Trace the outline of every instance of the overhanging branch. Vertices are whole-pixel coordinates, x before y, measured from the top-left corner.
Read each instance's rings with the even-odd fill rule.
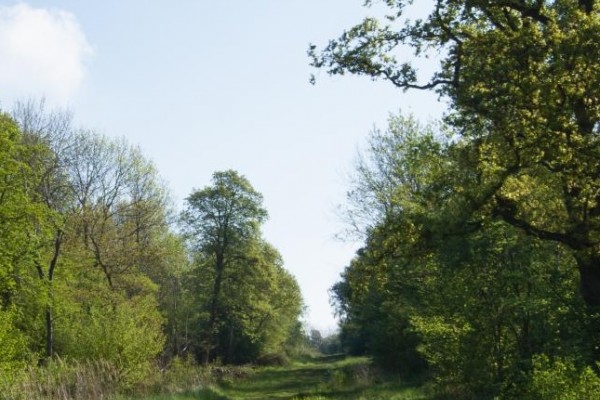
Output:
[[[520,13],[524,17],[528,17],[532,19],[545,25],[550,21],[549,17],[541,13],[541,7],[536,7],[534,8],[526,6],[521,2],[515,1],[498,1],[497,4],[502,7],[506,7],[510,9],[514,10]],[[581,4],[582,0],[580,0]]]
[[[517,217],[517,207],[515,202],[499,195],[495,195],[496,205],[494,211],[494,215],[499,217],[509,224],[522,230],[529,235],[536,237],[540,239],[553,241],[565,244],[574,250],[583,250],[592,247],[595,243],[587,239],[573,237],[574,235],[566,233],[549,231],[535,226],[524,220]]]

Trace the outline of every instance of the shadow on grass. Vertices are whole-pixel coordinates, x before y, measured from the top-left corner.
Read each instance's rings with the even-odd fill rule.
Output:
[[[408,382],[397,377],[388,377],[377,374],[371,376],[368,359],[347,356],[342,354],[310,358],[306,357],[293,366],[266,368],[259,371],[249,379],[222,384],[223,393],[237,400],[293,400],[307,399],[314,400],[339,399],[351,399],[387,400],[391,399],[416,400],[426,398],[416,382]]]
[[[228,389],[236,389],[237,392],[245,392],[249,393],[262,390],[271,391],[305,390],[310,389],[326,381],[328,371],[311,368],[300,368],[292,370],[273,370],[261,372],[254,376],[252,380],[246,382],[242,385],[235,383],[227,385]]]
[[[231,398],[223,395],[211,388],[205,388],[192,392],[175,395],[156,396],[146,399],[149,400],[232,400]]]
[[[304,363],[314,363],[318,364],[333,363],[341,361],[349,357],[345,354],[332,354],[334,355],[318,356],[310,356],[308,355],[299,357],[297,361]]]
[[[330,378],[332,371],[338,368],[336,364],[346,359],[346,355],[342,354],[317,357],[309,357],[299,360],[301,364],[296,366],[267,368],[260,371],[249,380],[242,382],[237,381],[227,384],[222,384],[223,389],[229,393],[235,394],[241,398],[249,398],[260,395],[265,399],[286,398],[290,398],[302,394],[315,393],[316,389],[321,389],[326,385]]]
[[[199,391],[195,392],[193,397],[190,397],[190,400],[194,399],[203,400],[231,400],[229,397],[225,396],[214,391],[213,389],[208,388],[206,389],[202,389]]]

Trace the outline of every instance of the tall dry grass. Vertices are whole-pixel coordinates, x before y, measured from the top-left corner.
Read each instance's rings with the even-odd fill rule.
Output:
[[[109,400],[115,398],[121,388],[121,374],[114,364],[105,361],[83,362],[67,362],[56,358],[43,367],[28,367],[24,370],[14,373],[9,377],[0,377],[0,400],[71,400],[78,399],[101,400]]]
[[[115,364],[107,361],[89,361],[85,362],[73,361],[66,362],[56,358],[43,367],[29,367],[8,377],[0,375],[0,400],[110,400],[120,398],[124,396],[141,398],[152,395],[164,395],[196,391],[210,386],[218,382],[224,382],[241,378],[253,373],[253,369],[249,367],[234,367],[213,365],[205,366],[198,366],[194,362],[176,359],[171,362],[168,368],[161,368],[157,365],[151,367],[143,377],[135,382],[131,382],[125,371],[120,370]]]
[[[192,392],[207,388],[219,384],[228,383],[245,378],[254,373],[255,369],[250,366],[235,366],[211,365],[201,366],[190,360],[183,360],[175,357],[166,369],[157,369],[144,380],[135,387],[134,394],[141,397],[151,395],[165,395]]]

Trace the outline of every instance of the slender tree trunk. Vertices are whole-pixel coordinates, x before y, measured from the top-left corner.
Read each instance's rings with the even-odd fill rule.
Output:
[[[48,306],[46,313],[46,357],[51,358],[54,353],[54,338],[53,321],[52,306]]]
[[[224,254],[220,252],[216,254],[215,271],[215,280],[213,286],[213,290],[210,305],[208,326],[204,352],[203,351],[202,363],[207,365],[210,360],[210,355],[211,351],[215,346],[217,332],[216,331],[219,304],[218,304],[223,276],[224,264]]]
[[[234,328],[232,323],[230,323],[229,330],[229,336],[227,354],[227,362],[229,363],[233,363],[234,355]]]
[[[39,262],[36,266],[40,279],[47,278],[48,288],[48,303],[46,307],[45,318],[46,342],[46,350],[45,355],[47,359],[51,358],[54,354],[54,337],[53,314],[54,301],[53,284],[53,278],[59,257],[64,233],[60,228],[56,232],[54,240],[54,252],[49,264],[47,277],[44,272]]]
[[[203,365],[207,365],[209,363],[210,359],[210,350],[209,348],[205,348],[203,352],[201,362]]]

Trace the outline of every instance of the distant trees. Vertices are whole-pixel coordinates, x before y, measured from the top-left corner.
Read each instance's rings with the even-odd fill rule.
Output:
[[[187,199],[187,206],[181,217],[194,257],[193,280],[195,284],[192,296],[196,296],[192,303],[197,305],[196,328],[199,335],[195,345],[199,358],[204,364],[217,357],[228,362],[243,362],[250,361],[265,353],[282,351],[284,343],[301,311],[302,302],[300,292],[296,282],[282,267],[282,260],[278,252],[261,238],[260,225],[268,216],[262,205],[262,196],[252,187],[247,179],[236,172],[232,170],[214,173],[213,185],[193,192]]]

